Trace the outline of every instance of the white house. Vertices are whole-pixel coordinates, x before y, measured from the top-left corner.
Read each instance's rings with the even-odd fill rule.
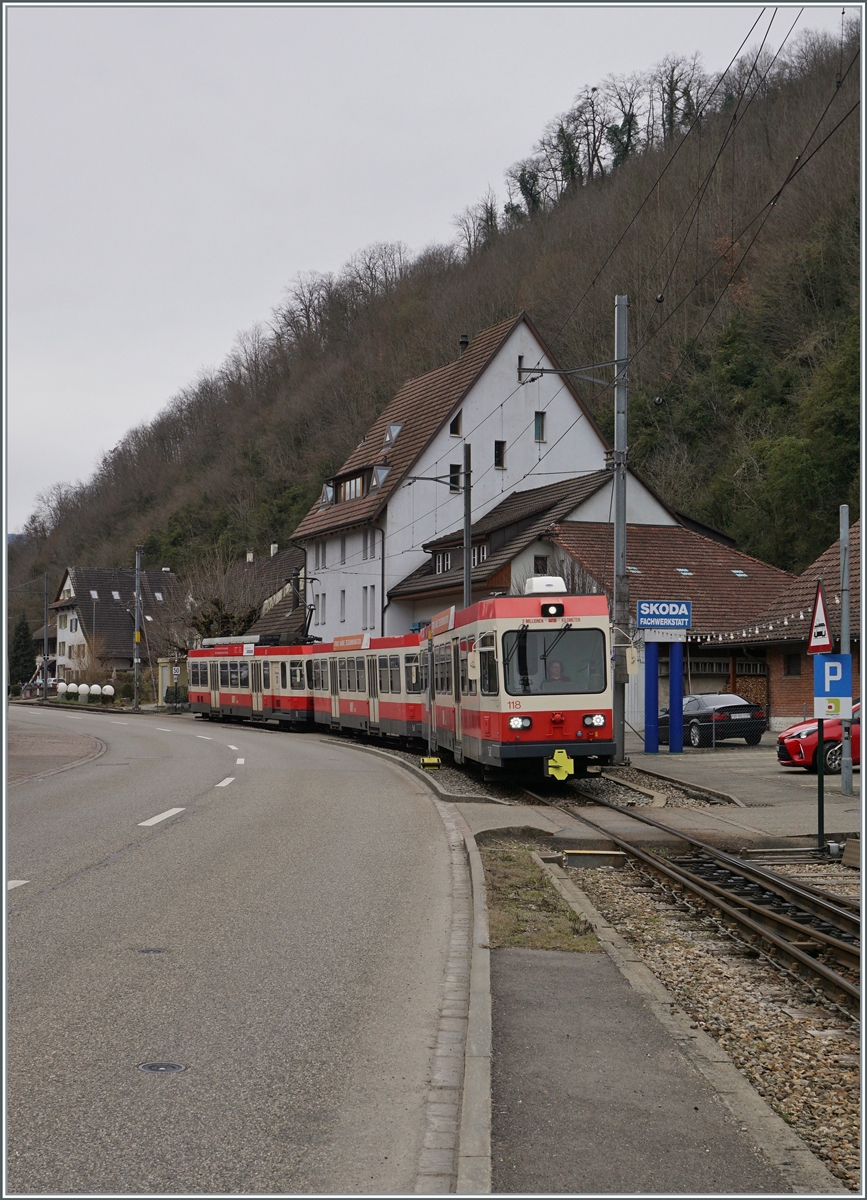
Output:
[[[566,376],[533,374],[532,368],[559,366],[524,313],[479,333],[453,362],[404,384],[336,476],[326,482],[319,500],[292,535],[306,550],[307,601],[316,608],[310,632],[328,642],[339,635],[368,631],[377,636],[404,633],[461,597],[462,552],[460,535],[436,549],[435,543],[463,530],[463,502],[461,479],[464,443],[471,445],[474,545],[473,599],[504,589],[484,563],[496,548],[479,523],[512,495],[565,485],[551,520],[609,521],[613,475],[606,470],[607,443]],[[677,517],[631,473],[627,485],[628,521],[658,525],[678,525]],[[519,570],[532,575],[534,558],[545,552],[531,542],[521,546]],[[413,588],[418,573],[427,571],[444,579]]]

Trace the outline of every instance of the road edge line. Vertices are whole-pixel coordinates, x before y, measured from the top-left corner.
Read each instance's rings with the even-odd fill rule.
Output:
[[[848,1195],[848,1190],[757,1092],[749,1081],[738,1069],[726,1051],[682,1010],[670,992],[623,937],[615,930],[581,890],[558,865],[546,862],[534,851],[530,855],[549,876],[558,892],[575,913],[589,922],[602,947],[634,990],[640,994],[686,1058],[706,1080],[720,1100],[740,1124],[747,1125],[758,1149],[787,1182],[793,1192]]]

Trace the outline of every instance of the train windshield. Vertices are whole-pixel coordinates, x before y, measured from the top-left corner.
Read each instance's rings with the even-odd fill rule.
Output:
[[[564,694],[590,694],[604,692],[606,685],[605,641],[602,631],[597,629],[566,629],[531,630],[526,628],[505,632],[502,637],[504,683],[508,693],[514,695]]]

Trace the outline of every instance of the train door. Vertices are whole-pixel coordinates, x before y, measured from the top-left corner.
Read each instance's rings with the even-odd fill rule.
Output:
[[[331,711],[332,725],[339,724],[340,718],[340,707],[338,681],[338,667],[336,659],[329,659],[329,674],[331,698]]]
[[[369,706],[369,723],[371,728],[379,726],[379,694],[377,664],[376,656],[368,656],[367,661],[367,675]]]
[[[262,684],[262,666],[261,661],[254,659],[251,663],[251,682],[252,704],[252,712],[254,716],[261,716],[263,709]]]
[[[462,725],[460,640],[455,638],[452,642],[452,667],[455,722],[455,740],[454,753],[457,763],[462,761],[461,745],[462,741]]]
[[[220,713],[219,667],[219,663],[212,661],[208,664],[209,670],[209,681],[211,700],[211,711],[215,713]]]

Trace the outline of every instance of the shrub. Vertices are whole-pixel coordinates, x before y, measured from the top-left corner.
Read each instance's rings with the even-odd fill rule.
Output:
[[[21,684],[12,684],[11,687],[11,694],[13,697],[17,697],[21,695]]]

